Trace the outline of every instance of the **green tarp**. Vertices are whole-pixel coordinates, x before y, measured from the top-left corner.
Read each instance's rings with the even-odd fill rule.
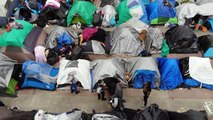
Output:
[[[25,39],[28,34],[33,28],[34,26],[30,23],[23,20],[16,20],[16,22],[20,23],[23,27],[23,29],[14,29],[12,28],[10,32],[5,32],[1,35],[3,36],[0,36],[0,46],[17,46],[22,47],[24,46],[23,43]]]
[[[17,93],[16,87],[18,83],[17,81],[12,78],[9,83],[7,89],[4,90],[0,89],[0,95],[4,95],[2,96],[6,95],[7,96],[8,95],[14,97],[18,94]]]
[[[162,47],[161,54],[162,57],[167,57],[167,56],[169,53],[169,46],[167,44],[165,39],[163,39]]]
[[[154,19],[150,21],[150,24],[161,24],[170,23],[177,24],[178,22],[178,21],[177,17],[172,18],[168,18],[164,17],[166,18],[160,17],[155,19]]]
[[[127,21],[132,18],[131,13],[130,15],[129,8],[127,6],[127,0],[122,1],[118,6],[117,9],[116,8],[118,15],[119,13],[119,19],[117,25],[117,26],[121,25],[121,24],[126,22]]]
[[[70,26],[75,15],[78,14],[83,20],[84,21],[85,21],[87,25],[92,25],[93,17],[94,12],[95,14],[96,8],[91,2],[85,1],[77,1],[75,2],[74,2],[68,14],[67,19],[67,25]]]

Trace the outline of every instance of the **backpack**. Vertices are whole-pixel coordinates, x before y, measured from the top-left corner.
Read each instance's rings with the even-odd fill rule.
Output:
[[[137,113],[133,119],[134,120],[169,120],[169,116],[166,110],[159,109],[159,106],[156,104],[151,104],[149,107],[142,111],[142,110]]]

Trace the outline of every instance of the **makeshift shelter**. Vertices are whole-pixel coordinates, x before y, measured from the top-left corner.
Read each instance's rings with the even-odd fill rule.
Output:
[[[67,5],[66,7],[66,4],[62,2],[59,2],[55,0],[53,2],[53,4],[51,0],[49,1],[47,1],[45,5],[42,9],[36,21],[37,25],[42,28],[44,28],[45,27],[47,23],[60,25],[61,26],[67,26],[66,22],[67,18],[68,11],[69,9]]]
[[[198,39],[198,43],[199,47],[202,52],[204,57],[213,57],[213,35],[203,35],[205,36],[200,36]]]
[[[130,57],[132,58],[128,58],[124,59],[125,63],[126,70],[130,73],[134,74],[137,70],[145,70],[156,71],[156,78],[159,78],[160,76],[160,74],[157,65],[158,67],[158,64],[155,58],[151,57]]]
[[[0,53],[0,94],[5,94],[14,95],[12,96],[16,95],[15,88],[17,84],[17,83],[18,82],[13,79],[10,78],[12,78],[12,74],[14,69],[14,65],[18,63],[14,60],[13,60],[6,56]]]
[[[119,26],[120,27],[131,27],[135,29],[138,33],[141,33],[141,31],[146,30],[147,31],[149,27],[150,26],[141,21],[135,18],[132,18],[130,19],[124,23]]]
[[[159,85],[160,81],[160,74],[157,66],[158,66],[156,59],[151,57],[131,57],[133,58],[128,58],[124,59],[125,63],[125,68],[127,72],[132,74],[133,86],[135,88],[142,88],[144,83],[149,82],[153,83],[152,84],[152,88],[156,88],[157,87],[156,84],[157,82]]]
[[[186,58],[180,59],[180,60],[182,64],[180,64],[180,69],[182,70],[182,74],[184,78],[183,81],[185,84],[191,87],[201,87],[206,88],[212,90],[213,90],[213,85],[211,81],[212,81],[211,76],[213,71],[211,66],[210,59],[208,58],[192,57],[188,57]],[[200,70],[199,71],[199,72],[196,71]],[[201,71],[203,72],[200,72]]]
[[[180,25],[184,25],[185,21],[185,19],[187,19],[195,17],[196,15],[207,16],[212,16],[213,14],[213,3],[208,3],[200,5],[197,5],[193,3],[186,3],[188,4],[183,4],[179,6],[176,7],[176,11],[178,20],[178,24]]]
[[[24,2],[17,7],[14,11],[14,16],[16,19],[23,20],[27,21],[33,23],[31,22],[35,22],[42,8],[43,7],[41,2],[36,0],[25,0]]]
[[[98,80],[104,80],[102,79],[114,77],[122,81],[123,81],[123,83],[127,84],[127,80],[126,82],[124,78],[125,71],[124,67],[125,68],[123,60],[120,58],[113,58],[109,59],[103,59],[95,60],[91,62],[92,73],[93,77],[92,86],[94,86],[96,82],[100,81]]]
[[[51,66],[45,63],[41,63],[29,60],[23,63],[22,71],[24,75],[24,81],[21,87],[22,88],[35,88],[49,90],[54,90],[56,85],[58,70],[59,72],[58,68],[54,68]]]
[[[213,85],[212,78],[213,80],[213,70],[211,64],[211,62],[209,58],[193,57],[189,57],[189,72],[191,77],[196,80],[202,83]]]
[[[146,6],[147,15],[150,22],[150,24],[157,24],[172,23],[176,24],[177,22],[175,7],[175,2],[177,1],[173,0],[166,0],[169,3],[165,3],[165,0],[157,0],[156,0],[152,2]]]
[[[68,14],[67,19],[67,25],[68,27],[71,23],[72,24],[73,19],[76,14],[80,16],[84,22],[88,25],[92,25],[93,17],[94,12],[95,14],[96,8],[91,2],[85,1],[77,1],[73,3],[71,8]]]
[[[198,47],[197,43],[198,39],[196,35],[193,31],[189,26],[175,26],[166,31],[165,36],[165,38],[170,50],[170,53],[197,53],[198,51]]]
[[[144,84],[148,82],[151,82],[151,86],[152,88],[156,88],[160,87],[156,85],[155,80],[155,76],[156,72],[155,71],[145,70],[137,70],[134,75],[133,80],[133,88],[139,88],[137,89],[143,88]]]
[[[146,24],[150,24],[149,23],[145,7],[144,2],[141,0],[123,0],[123,2],[122,0],[116,9],[117,12],[119,16],[119,19],[117,25],[118,26],[132,18],[136,18],[136,19],[140,20]]]
[[[18,61],[18,63],[22,63],[27,60],[33,60],[35,59],[34,54],[34,50],[35,46],[41,45],[39,46],[44,46],[47,34],[44,30],[38,27],[34,27],[26,36],[27,37],[21,36],[26,34],[21,34],[20,30],[19,32],[18,30],[17,33],[11,34],[9,34],[10,35],[9,37],[7,32],[7,34],[8,38],[14,38],[14,39],[15,40],[20,39],[24,39],[21,47],[17,46],[10,46],[12,45],[4,46],[0,46],[0,52],[13,59]],[[20,43],[16,41],[18,45]],[[8,43],[12,43],[11,42],[14,44],[12,41]],[[17,37],[21,37],[21,38],[17,38]],[[14,40],[12,39],[10,39],[8,40]],[[11,33],[13,31],[12,29]]]
[[[146,51],[157,50],[161,50],[163,41],[163,36],[161,30],[158,28],[149,27],[147,31],[147,36],[145,40],[145,49]]]
[[[81,59],[70,61],[65,59],[60,61],[59,71],[57,81],[57,85],[70,84],[74,76],[74,78],[75,80],[80,82],[82,85],[84,89],[92,90],[91,89],[91,81],[90,66],[90,62],[86,60]]]
[[[183,81],[182,75],[180,71],[179,64],[179,60],[174,58],[157,58],[159,71],[160,71],[161,76],[160,89],[164,90],[168,90],[173,89],[180,85],[180,84],[184,82]]]
[[[81,47],[82,48],[82,52],[84,53],[88,53],[101,54],[105,54],[106,52],[104,46],[102,46],[102,44],[98,41],[94,40],[90,40],[92,41],[84,42]]]
[[[16,22],[17,22],[23,26],[23,29],[19,29],[11,28],[13,29],[9,32],[4,32],[0,37],[0,46],[9,46],[7,45],[16,46],[22,47],[24,46],[23,43],[25,39],[28,34],[33,28],[34,26],[31,24],[25,21],[21,20],[16,20]]]
[[[67,112],[56,114],[46,113],[45,111],[41,110],[40,110],[35,114],[34,119],[35,120],[81,120],[83,115],[83,113],[82,115],[83,111],[73,109],[73,110]]]
[[[111,36],[111,47],[110,54],[124,54],[136,56],[144,49],[142,44],[141,40],[138,39],[139,34],[137,32],[135,29],[126,27],[120,27],[122,28],[117,28],[112,32],[110,38]]]
[[[115,17],[117,13],[114,7],[110,5],[107,5],[102,8],[101,9],[101,10],[104,14],[102,24],[104,26],[114,26],[116,24],[115,19]]]
[[[57,41],[55,40],[64,34],[64,33],[68,35],[72,41],[69,42],[74,42],[75,39],[79,37],[78,36],[77,32],[73,31],[70,29],[69,28],[56,25],[56,26],[53,27],[48,34],[46,40],[47,38],[45,45],[46,48],[51,48],[51,49],[57,46]]]

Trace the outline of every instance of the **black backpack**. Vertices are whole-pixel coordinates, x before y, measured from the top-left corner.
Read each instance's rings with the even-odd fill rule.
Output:
[[[159,106],[156,104],[151,104],[149,107],[144,110],[141,110],[137,113],[133,119],[134,120],[169,120],[169,116],[166,110],[159,109]]]

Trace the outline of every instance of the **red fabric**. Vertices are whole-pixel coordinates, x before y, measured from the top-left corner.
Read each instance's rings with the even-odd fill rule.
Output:
[[[98,32],[98,29],[96,28],[85,28],[82,33],[83,37],[84,40],[89,41],[90,38],[97,32]]]
[[[6,29],[7,32],[10,32],[12,28],[11,24],[10,26],[9,24]]]

